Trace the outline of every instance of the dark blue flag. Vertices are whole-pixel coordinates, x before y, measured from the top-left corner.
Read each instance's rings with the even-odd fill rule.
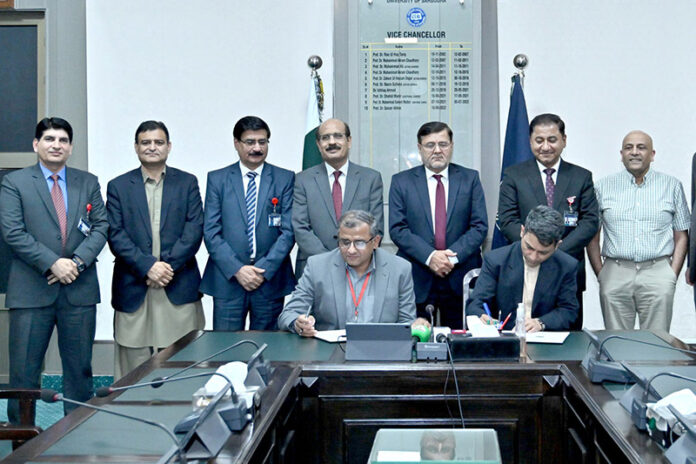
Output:
[[[504,147],[501,175],[501,181],[505,170],[509,166],[534,158],[530,148],[529,135],[529,123],[525,99],[519,75],[517,74],[512,77],[512,87]],[[508,242],[500,230],[497,216],[495,226],[492,245],[492,249],[507,245]]]

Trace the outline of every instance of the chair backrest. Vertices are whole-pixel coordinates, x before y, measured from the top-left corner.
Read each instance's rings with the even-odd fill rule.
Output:
[[[477,279],[480,274],[481,270],[480,268],[476,268],[467,272],[464,276],[462,286],[463,284],[463,305],[462,309],[463,317],[463,328],[467,330],[466,317],[466,306],[469,295],[471,290],[475,284],[475,279]]]
[[[35,401],[41,398],[39,389],[0,389],[0,399],[16,400],[19,402],[20,416],[20,424],[13,424],[0,422],[0,440],[12,440],[13,449],[17,448],[26,441],[38,435],[42,432],[41,428],[35,425]]]

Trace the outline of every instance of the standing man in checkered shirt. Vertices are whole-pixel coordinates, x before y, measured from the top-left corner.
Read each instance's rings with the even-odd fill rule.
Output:
[[[604,239],[600,257],[599,231],[587,248],[590,262],[599,282],[601,306],[606,329],[633,330],[637,313],[641,329],[669,331],[676,280],[684,262],[688,244],[689,212],[682,185],[677,178],[649,169],[655,155],[652,138],[642,131],[631,131],[624,137],[620,154],[626,170],[599,180],[595,185]]]

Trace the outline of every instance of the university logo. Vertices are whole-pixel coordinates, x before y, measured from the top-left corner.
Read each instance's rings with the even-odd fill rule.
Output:
[[[415,27],[419,27],[423,25],[426,19],[426,15],[423,9],[419,8],[411,8],[407,13],[406,17],[407,21],[411,26]]]

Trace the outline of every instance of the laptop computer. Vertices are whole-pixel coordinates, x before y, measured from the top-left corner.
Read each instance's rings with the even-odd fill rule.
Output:
[[[345,359],[349,361],[411,361],[413,344],[411,333],[411,327],[409,323],[346,323],[346,346]]]

